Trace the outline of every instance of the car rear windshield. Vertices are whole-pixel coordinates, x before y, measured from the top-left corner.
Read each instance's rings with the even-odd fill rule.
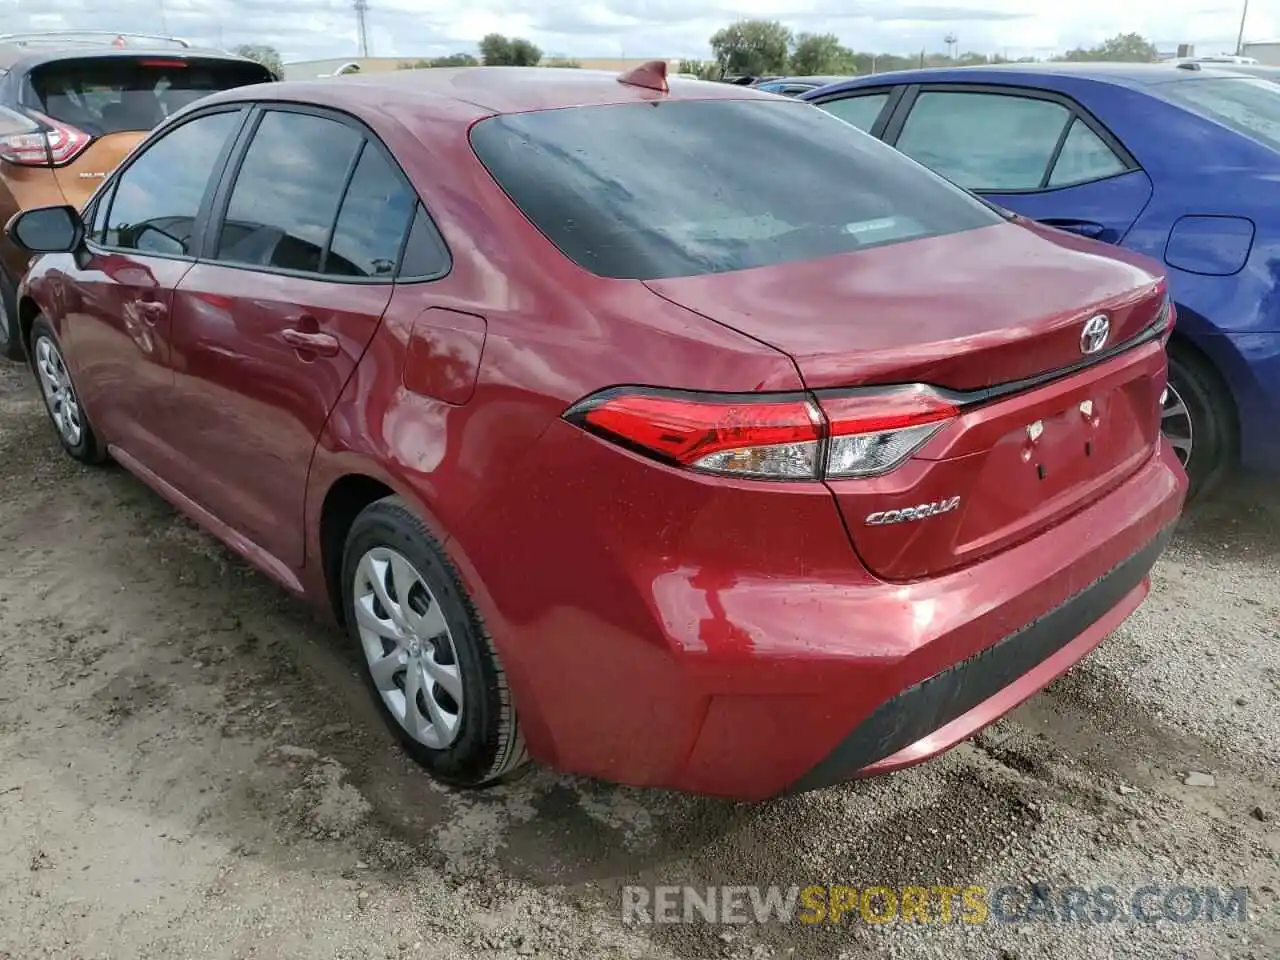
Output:
[[[51,118],[96,136],[128,131],[146,131],[190,103],[214,92],[275,79],[266,68],[254,63],[231,60],[178,58],[161,56],[81,58],[54,61],[33,70],[30,79],[35,102],[30,105]]]
[[[1161,89],[1166,97],[1200,114],[1276,149],[1280,149],[1280,85],[1256,78],[1208,78],[1165,83]]]
[[[828,113],[805,103],[762,100],[681,101],[584,107],[491,117],[473,126],[470,139],[477,156],[524,214],[569,258],[597,275],[613,278],[653,279],[717,273],[821,257],[915,239],[959,232],[1001,222],[1000,216],[982,202]]]

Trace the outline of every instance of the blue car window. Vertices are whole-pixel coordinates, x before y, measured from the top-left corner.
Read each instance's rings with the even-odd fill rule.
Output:
[[[1039,188],[1064,128],[1073,115],[1065,106],[1052,101],[994,93],[925,91],[918,96],[895,145],[901,151],[967,189],[1001,192]]]
[[[1275,149],[1280,149],[1280,87],[1270,82],[1252,78],[1198,78],[1193,80],[1161,84],[1162,93],[1169,99]]]
[[[1097,134],[1079,117],[1073,121],[1049,181],[1049,187],[1061,187],[1109,177],[1124,171],[1126,165]]]
[[[821,103],[820,108],[864,131],[869,131],[874,124],[889,96],[887,91],[859,96],[853,96]]]

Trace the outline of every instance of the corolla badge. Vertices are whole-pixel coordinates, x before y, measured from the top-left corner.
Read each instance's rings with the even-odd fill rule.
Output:
[[[1081,333],[1080,344],[1081,352],[1086,355],[1096,354],[1106,345],[1110,332],[1110,320],[1105,314],[1098,314],[1089,319],[1085,324]]]
[[[958,495],[951,498],[900,509],[870,513],[863,522],[869,525],[884,525],[915,521],[924,519],[953,511],[959,507],[961,499]]]

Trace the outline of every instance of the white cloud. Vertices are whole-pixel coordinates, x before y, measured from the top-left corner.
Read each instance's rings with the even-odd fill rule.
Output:
[[[643,56],[706,56],[708,36],[721,26],[744,15],[779,19],[795,30],[834,32],[855,49],[900,53],[943,50],[945,34],[955,32],[961,50],[1037,55],[1096,42],[1120,32],[1138,32],[1165,48],[1192,41],[1201,53],[1223,52],[1234,46],[1243,0],[1081,0],[1056,4],[1035,0],[600,0],[595,6],[563,0],[370,0],[369,35],[374,55],[420,57],[473,49],[480,37],[490,31],[529,37],[548,53],[582,57]],[[357,53],[355,15],[348,0],[59,0],[0,0],[0,32],[67,27],[171,33],[225,48],[248,42],[268,43],[280,49],[286,60],[347,56]],[[1280,33],[1280,0],[1252,0],[1245,38],[1269,38]]]

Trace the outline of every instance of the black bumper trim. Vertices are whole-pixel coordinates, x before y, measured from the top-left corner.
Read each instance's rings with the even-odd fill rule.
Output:
[[[850,779],[859,770],[902,750],[971,710],[1059,651],[1100,619],[1144,580],[1173,535],[1172,524],[1140,551],[1058,607],[995,644],[905,690],[883,703],[823,759],[795,782],[788,792],[800,792],[825,787]]]

